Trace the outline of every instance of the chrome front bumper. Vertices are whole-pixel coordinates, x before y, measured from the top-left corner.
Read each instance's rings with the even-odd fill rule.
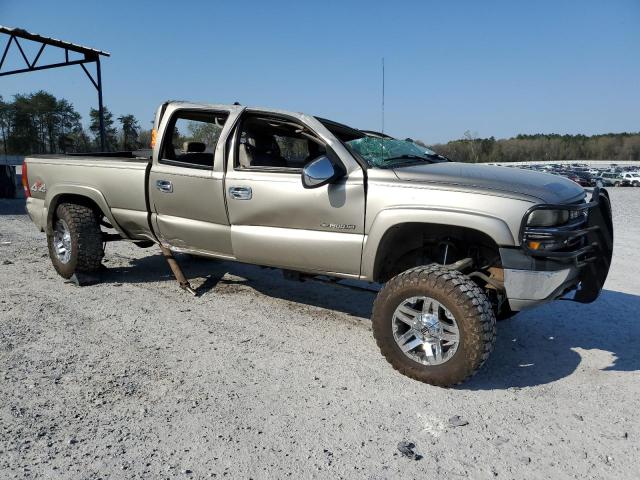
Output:
[[[501,248],[500,252],[504,274],[504,281],[506,293],[511,309],[517,311],[556,299],[574,290],[575,294],[567,299],[583,303],[590,303],[598,297],[604,285],[610,266],[613,247],[613,232],[611,210],[608,192],[595,188],[591,200],[587,203],[564,205],[538,205],[530,209],[523,219],[520,235],[520,248]],[[537,227],[529,226],[528,217],[533,211],[541,209],[565,209],[584,213],[584,220],[578,224],[555,227]],[[531,240],[536,243],[549,242],[551,249],[533,250],[528,245]]]
[[[515,312],[554,300],[570,290],[574,289],[579,284],[579,268],[572,267],[553,271],[541,271],[514,269],[504,268],[504,284],[510,308]]]

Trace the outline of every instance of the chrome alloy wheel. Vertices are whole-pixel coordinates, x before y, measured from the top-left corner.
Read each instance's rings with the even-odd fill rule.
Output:
[[[451,359],[457,350],[460,340],[459,329],[454,317],[448,309],[432,298],[424,296],[407,298],[395,310],[392,323],[393,335],[398,346],[406,356],[419,363],[426,365],[441,365]]]
[[[59,261],[65,264],[69,262],[71,257],[71,248],[72,248],[70,231],[66,222],[59,218],[55,223],[53,235],[53,243],[55,254]]]

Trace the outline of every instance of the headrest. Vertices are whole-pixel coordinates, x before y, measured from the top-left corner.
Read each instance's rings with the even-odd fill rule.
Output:
[[[192,141],[188,141],[183,143],[183,151],[187,153],[201,153],[205,151],[206,147],[205,143]]]

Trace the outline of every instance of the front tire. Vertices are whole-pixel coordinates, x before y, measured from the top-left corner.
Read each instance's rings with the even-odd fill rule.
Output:
[[[55,269],[60,276],[67,279],[77,272],[87,273],[99,270],[104,254],[102,236],[99,221],[99,217],[93,209],[84,205],[69,203],[62,203],[57,207],[55,217],[47,235],[50,258]]]
[[[447,387],[462,383],[476,373],[486,360],[492,350],[496,334],[496,321],[491,304],[483,291],[470,279],[458,271],[446,269],[438,265],[429,265],[410,269],[391,279],[378,294],[374,303],[372,319],[373,333],[381,352],[393,367],[401,373],[413,379],[433,385]]]

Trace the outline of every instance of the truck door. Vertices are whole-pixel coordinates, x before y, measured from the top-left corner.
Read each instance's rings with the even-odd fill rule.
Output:
[[[148,189],[154,229],[162,242],[176,250],[199,251],[225,257],[232,257],[230,230],[223,189],[225,141],[232,125],[239,112],[225,109],[215,110],[199,108],[174,108],[164,114],[161,145],[153,151],[155,156],[150,175]]]
[[[225,184],[231,231],[231,240],[234,255],[239,261],[309,272],[337,274],[353,277],[359,276],[364,232],[365,199],[363,170],[342,145],[316,120],[310,117],[298,118],[258,112],[244,113],[233,135],[228,158]],[[328,142],[333,142],[333,151],[338,154],[347,174],[336,182],[316,188],[305,188],[300,178],[304,164],[326,154]]]

